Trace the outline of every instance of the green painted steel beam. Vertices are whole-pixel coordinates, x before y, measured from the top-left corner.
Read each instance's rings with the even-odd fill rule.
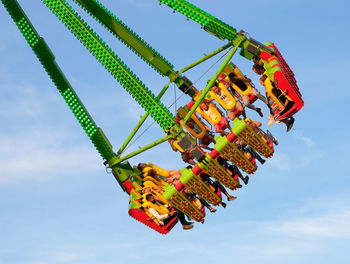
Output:
[[[170,63],[141,38],[141,37],[131,30],[129,27],[113,14],[104,6],[100,2],[96,0],[73,0],[79,5],[99,22],[116,37],[132,50],[136,54],[141,58],[154,69],[160,73],[161,75],[169,77],[171,80],[176,73],[173,69],[173,65]]]
[[[110,160],[116,157],[111,145],[100,128],[98,128],[90,115],[55,61],[55,57],[46,43],[43,38],[42,39],[33,26],[16,0],[1,0],[7,10],[22,34],[30,46],[55,85],[80,124],[104,160]]]
[[[211,15],[202,10],[194,5],[184,0],[157,0],[161,3],[165,4],[174,10],[184,15],[188,18],[198,23],[207,31],[215,35],[221,39],[226,39],[230,41],[234,41],[237,37],[237,33],[236,29],[232,27]]]
[[[218,49],[208,54],[202,58],[180,70],[179,74],[183,73],[189,70],[203,62],[214,56],[230,47],[232,47],[232,43],[228,43]]]
[[[189,81],[180,74],[208,59],[227,48],[229,44],[228,44],[216,51],[211,53],[198,61],[192,64],[184,70],[179,72],[174,72],[173,65],[166,60],[138,35],[134,32],[114,14],[104,6],[98,0],[73,0],[92,16],[123,43],[155,70],[162,75],[168,77],[170,81],[175,83],[179,87],[182,92],[186,91],[187,94],[192,97],[195,95],[195,91]]]
[[[149,115],[147,112],[141,117],[141,119],[140,120],[131,133],[123,144],[117,152],[118,155],[122,154],[122,153],[126,148],[132,139],[138,131],[145,121]],[[167,90],[169,87],[170,83],[168,83],[168,84],[164,86],[160,93],[158,94],[157,98],[161,98]]]
[[[129,154],[116,160],[115,163],[117,164],[122,162],[135,156],[152,148],[164,142],[173,137],[173,135],[168,135],[151,143],[141,148],[136,151]],[[112,165],[113,167],[113,164]]]
[[[194,104],[191,109],[187,114],[183,121],[182,127],[189,120],[192,115],[196,110],[202,101],[210,90],[217,78],[223,70],[227,64],[228,64],[240,45],[246,38],[246,37],[242,35],[238,35],[234,43],[231,43],[235,46],[234,47],[227,57],[223,63],[219,68],[215,74],[210,80],[206,87],[202,92],[201,90],[201,94]]]
[[[41,0],[55,15],[76,37],[87,49],[111,74],[128,92],[151,116],[160,126],[163,130],[169,130],[172,126],[176,125],[174,116],[170,112],[160,101],[125,64],[103,41],[78,15],[71,6],[70,6],[63,0]]]

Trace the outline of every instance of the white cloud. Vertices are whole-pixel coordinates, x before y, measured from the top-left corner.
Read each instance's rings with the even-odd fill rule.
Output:
[[[290,170],[291,166],[291,162],[290,158],[287,154],[279,152],[275,152],[273,157],[266,163],[266,166],[274,168],[276,168],[282,171],[286,171]]]
[[[27,120],[30,119],[33,121],[41,118],[41,117],[46,111],[50,104],[54,100],[53,96],[55,95],[52,91],[48,90],[41,91],[35,87],[31,85],[26,83],[19,82],[15,84],[7,83],[0,84],[1,92],[2,95],[0,99],[0,117],[15,119],[24,118]]]
[[[350,238],[350,209],[346,209],[336,212],[330,212],[326,214],[313,217],[300,218],[277,223],[270,223],[266,225],[266,230],[283,234],[292,237],[315,239],[322,238]]]
[[[315,245],[304,241],[295,241],[287,240],[279,238],[280,239],[270,239],[267,241],[263,241],[259,243],[256,242],[245,245],[239,245],[233,249],[245,257],[239,260],[239,262],[244,264],[247,263],[280,263],[281,260],[284,260],[283,263],[290,263],[285,261],[287,259],[289,260],[297,258],[312,251],[316,250]],[[297,261],[292,261],[292,263],[297,263]]]
[[[311,148],[313,147],[314,143],[311,137],[305,136],[302,131],[299,130],[295,130],[293,134],[296,138],[302,141],[307,147]]]
[[[67,145],[68,139],[62,134],[54,134],[46,130],[42,130],[37,134],[21,135],[17,137],[13,137],[0,140],[0,184],[15,183],[21,182],[24,180],[46,180],[66,173],[85,172],[98,170],[102,161],[91,147],[87,146],[73,145]]]

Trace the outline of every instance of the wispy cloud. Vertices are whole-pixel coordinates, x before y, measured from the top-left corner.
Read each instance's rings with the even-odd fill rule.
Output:
[[[346,209],[338,212],[330,212],[326,214],[313,217],[308,217],[297,219],[276,223],[266,225],[266,229],[273,232],[277,232],[291,237],[307,238],[311,239],[326,238],[350,238],[350,209]]]
[[[271,160],[268,161],[268,163],[266,163],[266,166],[279,169],[279,170],[284,171],[288,171],[291,167],[291,160],[289,156],[287,154],[279,152],[276,152]]]
[[[91,147],[78,145],[69,145],[65,143],[69,140],[62,134],[56,133],[51,133],[47,130],[40,130],[41,133],[25,135],[0,140],[0,184],[23,182],[23,180],[46,180],[65,173],[86,172],[98,169],[101,161],[94,152]]]
[[[312,138],[308,136],[305,136],[302,131],[298,130],[295,130],[293,133],[294,136],[298,139],[302,141],[307,147],[312,148],[314,146],[314,142]]]

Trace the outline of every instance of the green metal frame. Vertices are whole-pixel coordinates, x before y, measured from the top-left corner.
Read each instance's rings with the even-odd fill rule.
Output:
[[[229,43],[216,50],[200,59],[186,67],[176,73],[176,77],[185,72],[205,61],[230,47],[232,47],[232,43]],[[131,133],[116,154],[120,155],[125,150],[127,146],[138,131],[149,115],[147,111],[142,117]],[[169,85],[173,82],[169,82],[162,90],[157,97],[157,98],[161,98],[169,87]]]
[[[84,21],[65,0],[41,0],[96,58],[145,110],[145,114],[118,151],[117,154],[113,152],[112,147],[102,130],[98,128],[55,62],[53,54],[43,39],[38,35],[16,0],[1,0],[11,15],[17,25],[48,73],[87,134],[104,160],[106,160],[111,168],[116,167],[122,162],[159,144],[171,138],[181,139],[189,136],[175,122],[174,117],[166,107],[159,101],[172,82],[180,87],[184,85],[191,88],[191,84],[180,75],[233,45],[234,48],[204,90],[192,109],[186,117],[185,122],[191,116],[210,89],[215,80],[245,39],[243,35],[237,35],[236,30],[190,4],[185,1],[159,1],[166,3],[170,6],[179,4],[188,11],[182,13],[190,17],[194,16],[202,18],[194,20],[211,32],[224,37],[230,42],[179,71],[175,71],[172,64],[165,59],[140,37],[96,0],[72,0],[93,16],[113,34],[158,72],[162,75],[168,77],[170,81],[156,97],[111,49]],[[124,157],[120,156],[149,115],[167,132],[166,136],[151,143]],[[192,90],[191,96],[195,95]],[[227,31],[225,35],[222,30]]]
[[[16,0],[1,0],[7,10],[15,23],[48,74],[80,124],[88,136],[103,159],[109,161],[115,160],[117,157],[113,151],[111,145],[101,129],[97,126],[70,84],[55,61],[55,57],[43,38],[38,34],[33,26]]]
[[[215,74],[213,78],[211,78],[206,87],[201,93],[201,94],[192,107],[190,111],[189,111],[184,119],[182,126],[185,124],[196,110],[212,87],[217,78],[226,66],[230,61],[237,50],[240,44],[245,40],[245,36],[239,36],[233,44],[234,48],[229,54],[223,63]]]
[[[225,23],[211,15],[202,10],[194,5],[184,0],[156,0],[167,5],[174,10],[184,15],[188,18],[198,23],[207,31],[221,39],[226,39],[230,41],[234,41],[237,37],[237,30]]]
[[[73,8],[64,1],[60,0],[41,0],[51,11],[64,24],[87,49],[111,74],[129,93],[153,118],[164,130],[169,130],[174,125],[176,125],[174,118],[170,112],[150,90],[146,86],[126,65],[112,50],[91,28],[87,26],[84,20],[75,12]]]

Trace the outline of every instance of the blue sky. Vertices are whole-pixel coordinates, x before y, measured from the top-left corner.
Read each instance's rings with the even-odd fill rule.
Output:
[[[247,186],[235,193],[239,198],[229,203],[226,209],[219,208],[215,214],[207,213],[205,224],[196,224],[193,230],[184,232],[178,224],[167,236],[159,235],[127,216],[128,197],[122,192],[112,176],[106,173],[102,161],[10,18],[4,8],[0,4],[0,121],[0,264],[141,263],[155,259],[171,264],[183,261],[194,263],[231,262],[244,263],[349,263],[350,235],[349,175],[347,150],[350,146],[348,138],[349,86],[347,82],[349,9],[348,1],[292,1],[284,2],[273,0],[244,2],[193,0],[193,3],[236,28],[245,30],[254,38],[262,42],[274,41],[295,73],[306,106],[296,116],[296,121],[292,131],[287,134],[283,125],[275,125],[269,128],[278,138],[280,143],[273,157],[260,167]],[[143,111],[48,10],[40,1],[19,1],[37,30],[45,39],[54,53],[58,63],[97,124],[102,128],[116,150],[133,128]],[[225,44],[202,30],[200,26],[155,1],[129,0],[125,1],[102,1],[113,12],[179,69]],[[79,9],[85,18],[152,91],[157,93],[167,82],[88,17]],[[141,162],[152,162],[166,169],[180,169],[185,165],[177,153],[173,153],[166,143],[131,160],[132,165]],[[154,124],[128,151],[132,150],[162,136],[164,132]],[[185,74],[194,82],[216,61],[218,57]],[[233,60],[260,87],[248,61],[236,55]],[[172,86],[164,98],[166,106],[174,102],[174,90]],[[201,90],[216,67],[195,84]],[[264,107],[264,127],[266,128],[268,110]],[[247,110],[250,117],[260,120],[256,113]],[[176,105],[185,104],[188,99],[184,96]]]

